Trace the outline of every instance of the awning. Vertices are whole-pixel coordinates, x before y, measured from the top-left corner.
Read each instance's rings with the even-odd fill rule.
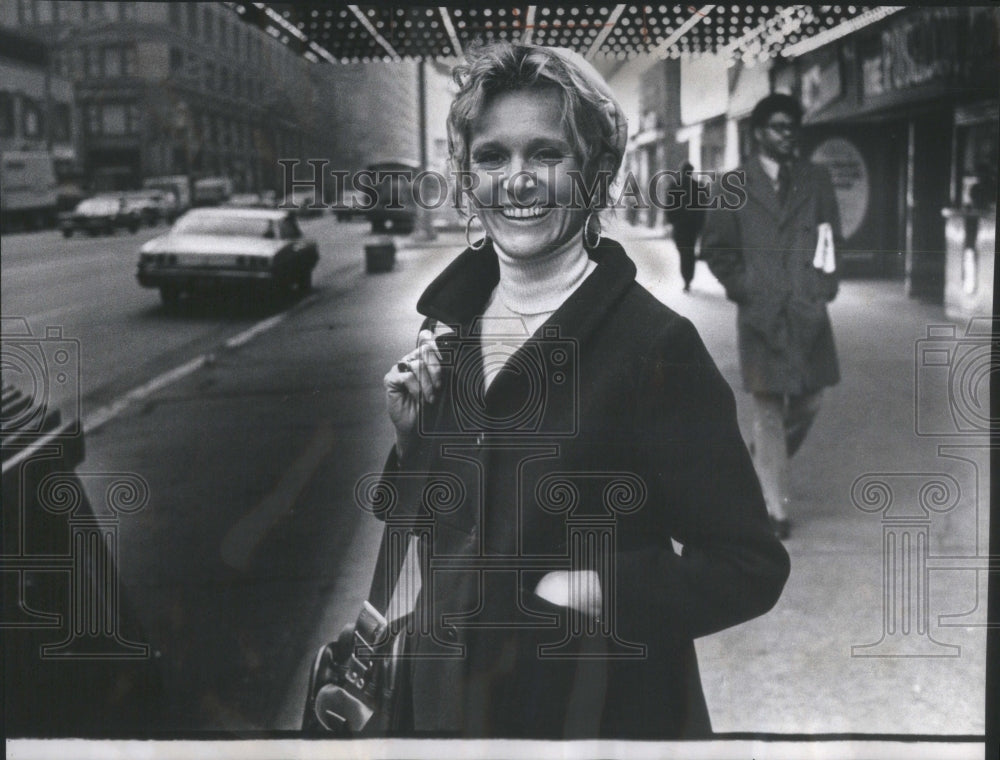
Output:
[[[592,59],[626,60],[639,56],[678,58],[714,53],[750,64],[781,56],[793,58],[903,9],[897,6],[817,6],[616,4],[528,5],[485,7],[332,5],[318,2],[273,3],[229,2],[229,6],[248,23],[256,25],[310,60],[338,63],[456,58],[471,44],[497,40],[520,41],[571,48]]]

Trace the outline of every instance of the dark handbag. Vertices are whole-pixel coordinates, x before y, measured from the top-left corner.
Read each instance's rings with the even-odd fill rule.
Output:
[[[341,738],[386,736],[399,733],[405,726],[404,710],[401,704],[406,688],[405,648],[413,612],[389,623],[370,601],[365,601],[355,623],[344,628],[337,639],[321,647],[317,654],[311,671],[302,725],[303,732]],[[380,598],[378,583],[384,576],[386,544],[384,535],[369,598]]]

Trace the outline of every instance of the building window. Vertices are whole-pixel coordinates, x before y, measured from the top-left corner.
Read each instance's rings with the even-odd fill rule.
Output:
[[[192,2],[186,5],[187,15],[187,31],[190,36],[197,36],[198,32],[198,5]]]
[[[214,17],[211,8],[204,7],[203,28],[205,40],[210,43],[214,42]]]
[[[184,56],[182,51],[171,46],[169,54],[169,69],[172,74],[179,74],[183,71],[184,63]]]
[[[84,128],[87,133],[93,135],[100,134],[100,112],[99,108],[96,104],[90,103],[83,106],[84,124]]]
[[[215,65],[210,62],[205,63],[205,87],[210,90],[216,89],[216,72]]]
[[[69,104],[65,103],[57,103],[53,105],[52,116],[52,131],[51,135],[54,142],[68,143],[71,138],[71,110]]]
[[[42,136],[43,130],[43,116],[42,111],[38,104],[32,99],[27,97],[22,97],[22,132],[24,137],[29,138],[38,138]]]
[[[83,58],[83,68],[84,76],[88,78],[99,76],[99,67],[97,57],[97,50],[89,47],[83,47],[81,51]]]
[[[117,48],[105,48],[102,50],[103,58],[103,75],[106,77],[119,77],[122,75],[121,54],[121,50]]]
[[[182,6],[175,2],[168,3],[169,23],[175,28],[180,29],[182,24]]]
[[[107,104],[103,106],[101,116],[101,133],[107,135],[123,135],[127,134],[127,123],[125,106],[117,104]]]
[[[118,7],[119,19],[121,20],[130,21],[136,19],[136,4],[133,2],[127,2],[121,1],[117,3]]]
[[[220,72],[220,88],[225,94],[230,94],[230,84],[229,71],[225,67],[221,67]]]
[[[15,126],[13,97],[10,92],[0,91],[0,137],[9,138],[15,136]]]
[[[129,46],[122,49],[122,54],[123,74],[126,76],[135,76],[137,69],[137,63],[136,59],[137,55],[135,46]]]
[[[40,24],[48,24],[53,22],[53,5],[52,0],[36,0],[35,5],[36,22]]]

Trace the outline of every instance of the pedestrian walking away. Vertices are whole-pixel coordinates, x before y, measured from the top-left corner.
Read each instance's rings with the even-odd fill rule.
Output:
[[[703,227],[705,216],[704,211],[697,208],[698,200],[698,193],[701,189],[701,183],[692,175],[693,167],[690,162],[683,162],[678,186],[667,212],[667,216],[672,228],[673,239],[680,256],[680,270],[684,282],[683,291],[688,294],[695,272],[697,238]]]
[[[448,118],[450,154],[456,166],[483,178],[468,201],[486,233],[448,265],[419,298],[418,311],[426,317],[415,349],[395,361],[385,376],[388,410],[397,435],[382,478],[392,495],[387,531],[399,515],[425,524],[416,615],[430,623],[407,642],[409,735],[538,739],[707,737],[711,729],[692,641],[766,612],[776,603],[789,572],[788,555],[769,527],[762,491],[737,425],[735,399],[691,323],[658,301],[635,280],[636,267],[620,244],[601,235],[599,194],[580,205],[573,196],[576,172],[592,187],[599,171],[613,177],[621,164],[628,134],[624,114],[601,75],[577,53],[534,45],[502,43],[472,50],[456,71],[458,90]],[[615,533],[595,542],[572,531],[585,514]],[[435,483],[447,484],[454,501],[437,508],[429,497]]]
[[[744,389],[752,394],[753,421],[751,449],[775,532],[782,538],[789,537],[789,459],[798,451],[820,407],[822,390],[839,382],[839,368],[827,304],[835,298],[838,288],[835,241],[839,234],[839,212],[832,184],[826,169],[800,159],[797,146],[803,111],[797,100],[789,95],[772,94],[759,101],[750,117],[755,152],[740,169],[745,177],[746,202],[740,209],[709,211],[702,240],[702,257],[738,307],[737,324],[740,364]]]

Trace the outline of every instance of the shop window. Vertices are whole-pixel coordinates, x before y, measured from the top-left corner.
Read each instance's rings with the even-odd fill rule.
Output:
[[[24,97],[22,100],[22,133],[25,138],[41,138],[43,131],[43,116],[42,111],[38,103],[30,98]]]
[[[0,137],[10,138],[15,136],[15,122],[13,97],[11,93],[4,91],[0,91]]]
[[[958,173],[955,202],[962,207],[985,208],[995,205],[997,190],[998,143],[998,123],[992,119],[958,127],[956,136],[959,150]]]

